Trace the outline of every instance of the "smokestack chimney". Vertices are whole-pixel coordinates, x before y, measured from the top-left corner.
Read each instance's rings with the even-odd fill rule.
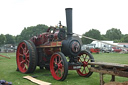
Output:
[[[65,9],[66,11],[66,17],[67,29],[67,35],[68,39],[70,37],[72,37],[72,8],[67,8]]]

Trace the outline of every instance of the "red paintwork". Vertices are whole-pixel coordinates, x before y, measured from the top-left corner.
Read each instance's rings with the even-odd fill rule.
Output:
[[[33,43],[37,46],[41,45],[42,44],[43,44],[48,41],[48,34],[47,33],[43,33],[37,36],[32,37],[31,40],[32,42],[33,40]]]
[[[61,50],[59,47],[57,48],[44,48],[44,53],[48,54],[46,55],[51,55],[56,52],[60,52]]]
[[[29,61],[30,63],[29,56],[29,51],[26,45],[27,44],[23,42],[21,43],[20,43],[17,49],[16,57],[17,55],[16,59],[19,70],[23,73],[26,73],[29,66]],[[23,58],[24,55],[24,60]]]
[[[58,39],[58,36],[59,30],[56,30],[54,34],[54,39]]]
[[[58,36],[59,30],[53,27],[51,27],[47,30],[48,31],[37,36],[32,37],[31,40],[37,47],[40,47],[45,48],[43,50],[47,55],[51,55],[56,52],[60,52],[61,51],[60,47],[62,46],[62,41],[55,42],[58,38]],[[53,32],[50,31],[53,30]],[[55,47],[57,48],[54,48]]]
[[[123,50],[121,49],[116,47],[112,47],[114,52],[121,52]]]
[[[51,60],[50,60],[50,70],[52,75],[54,79],[55,78],[56,80],[60,80],[63,77],[63,73],[64,73],[64,64],[63,62],[61,56],[56,53],[56,54],[52,55]],[[55,67],[56,66],[56,67]],[[56,68],[56,69],[55,69]]]
[[[41,34],[37,36],[32,37],[31,39],[32,43],[33,41],[36,46],[42,45],[46,45],[46,46],[50,44],[52,42],[58,39],[58,36],[59,30],[55,28],[50,27],[47,31],[47,32]],[[50,31],[50,29],[53,29],[53,32]]]
[[[100,49],[98,48],[91,48],[90,51],[92,53],[99,53],[100,51]]]

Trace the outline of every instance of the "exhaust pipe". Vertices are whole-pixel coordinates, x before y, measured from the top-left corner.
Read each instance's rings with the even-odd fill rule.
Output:
[[[67,29],[67,38],[72,37],[72,8],[67,8],[65,9],[66,11],[66,17]]]

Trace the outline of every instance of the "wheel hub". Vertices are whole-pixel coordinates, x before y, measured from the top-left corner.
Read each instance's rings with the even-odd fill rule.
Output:
[[[23,59],[25,60],[25,55],[23,55]]]
[[[62,69],[62,64],[58,64],[58,68]]]
[[[85,61],[84,60],[83,65],[84,67],[88,65],[89,64]]]

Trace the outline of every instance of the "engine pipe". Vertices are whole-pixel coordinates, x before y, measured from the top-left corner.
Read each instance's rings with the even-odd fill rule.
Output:
[[[72,8],[67,8],[65,9],[66,13],[66,17],[67,29],[67,38],[73,37],[72,36]]]

